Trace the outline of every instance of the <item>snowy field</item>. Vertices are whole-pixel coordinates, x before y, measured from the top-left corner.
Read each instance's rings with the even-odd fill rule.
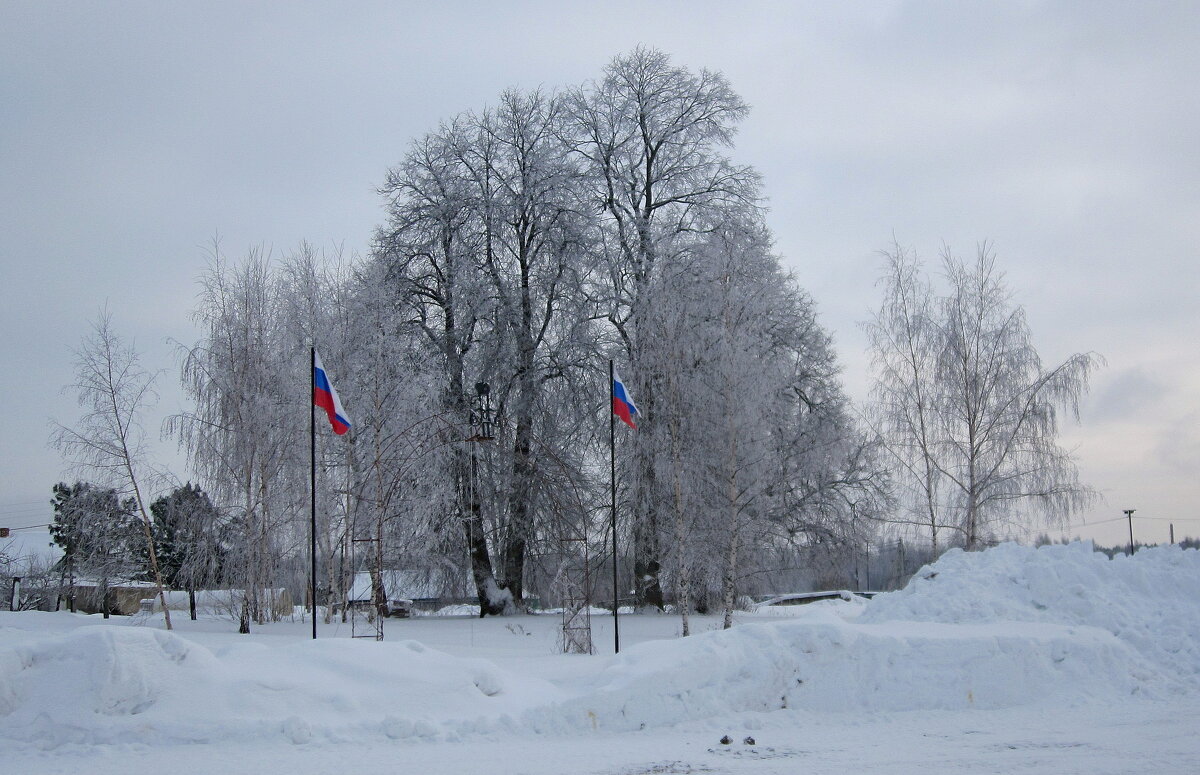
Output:
[[[978,554],[950,553],[918,574],[906,589],[862,603],[830,601],[740,616],[732,631],[719,631],[719,618],[694,617],[694,636],[680,639],[677,616],[628,616],[621,619],[622,653],[613,656],[611,617],[593,617],[597,656],[557,654],[559,617],[429,617],[388,621],[385,642],[350,640],[348,626],[324,626],[313,643],[308,622],[283,622],[237,636],[235,622],[175,615],[176,632],[163,631],[160,619],[114,619],[59,613],[0,613],[0,772],[4,775],[142,773],[339,773],[599,773],[619,775],[650,773],[1198,773],[1200,765],[1200,552],[1160,547],[1110,561],[1084,545],[1025,548],[1007,545]]]

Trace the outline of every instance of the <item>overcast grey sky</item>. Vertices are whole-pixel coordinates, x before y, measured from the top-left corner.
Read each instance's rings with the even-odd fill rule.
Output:
[[[302,240],[362,252],[383,214],[376,188],[412,139],[462,110],[482,108],[507,87],[559,87],[598,77],[608,59],[641,43],[664,49],[680,64],[723,71],[752,108],[732,155],[762,172],[780,255],[815,299],[837,343],[850,395],[865,398],[868,381],[863,337],[857,327],[878,303],[879,252],[895,239],[934,264],[943,243],[969,257],[981,239],[992,242],[1047,362],[1092,349],[1108,359],[1085,403],[1082,426],[1066,430],[1085,479],[1107,498],[1079,521],[1097,523],[1136,507],[1136,536],[1162,542],[1172,519],[1178,534],[1200,535],[1200,285],[1197,248],[1200,243],[1200,2],[828,2],[56,3],[6,1],[0,5],[0,258],[3,262],[4,415],[0,425],[0,527],[47,522],[50,486],[71,474],[47,443],[51,417],[70,423],[79,411],[61,388],[72,380],[71,352],[106,302],[118,331],[135,340],[147,367],[165,369],[152,437],[162,416],[181,408],[171,339],[191,343],[197,334],[188,317],[209,241],[219,233],[224,251],[235,258],[256,244],[286,253]],[[1128,539],[1122,520],[1071,530],[1110,544]],[[188,476],[167,442],[158,453],[182,479]]]

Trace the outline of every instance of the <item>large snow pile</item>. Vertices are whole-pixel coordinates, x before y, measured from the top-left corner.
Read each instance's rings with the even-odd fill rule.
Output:
[[[1046,622],[1094,627],[1106,630],[1152,663],[1184,680],[1200,681],[1200,552],[1171,546],[1147,548],[1130,557],[1119,555],[1112,559],[1093,550],[1090,542],[1032,548],[1009,543],[975,554],[953,549],[915,575],[905,589],[873,598],[859,622],[913,621],[950,623],[1013,622]]]
[[[1032,623],[1015,628],[1005,625],[859,625],[831,619],[827,621],[786,621],[746,625],[727,632],[707,633],[680,641],[658,641],[631,650],[593,680],[580,697],[554,708],[554,715],[568,723],[586,717],[610,727],[633,729],[738,711],[771,711],[783,709],[860,712],[1014,707],[1024,705],[1067,704],[1159,693],[1165,681],[1151,671],[1129,672],[1130,651],[1105,632]]]
[[[0,735],[52,746],[63,744],[198,742],[280,735],[299,743],[319,735],[326,739],[352,739],[366,733],[394,737],[427,737],[437,734],[433,722],[500,717],[560,696],[556,689],[540,679],[511,676],[484,660],[453,657],[413,641],[382,643],[347,640],[302,641],[273,649],[254,641],[214,652],[172,633],[137,627],[94,626],[0,650]]]
[[[271,737],[293,742],[386,739],[458,740],[465,736],[653,728],[706,718],[793,709],[861,712],[1076,705],[1166,695],[1187,674],[1184,691],[1194,690],[1200,615],[1200,553],[1151,549],[1132,559],[1110,561],[1082,546],[1035,550],[1005,546],[977,554],[952,553],[928,568],[903,592],[877,597],[859,617],[857,608],[820,607],[796,618],[769,620],[685,638],[642,642],[613,657],[558,657],[557,668],[538,675],[501,669],[488,660],[452,656],[412,641],[303,640],[269,646],[257,638],[210,649],[183,636],[147,627],[102,625],[80,627],[67,632],[23,631],[0,648],[0,738],[38,745],[201,742]],[[63,621],[38,613],[20,622]]]

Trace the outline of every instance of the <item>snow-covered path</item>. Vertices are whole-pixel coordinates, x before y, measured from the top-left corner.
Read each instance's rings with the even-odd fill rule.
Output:
[[[938,773],[1027,773],[1038,775],[1190,774],[1200,772],[1200,702],[1179,701],[1137,702],[1121,706],[1039,711],[906,712],[859,718],[849,714],[829,715],[798,711],[767,714],[743,714],[719,721],[687,724],[683,728],[636,733],[496,738],[438,742],[384,741],[362,744],[293,744],[274,740],[218,745],[67,747],[50,751],[8,750],[0,758],[2,772],[29,775],[124,775],[166,771],[176,775],[352,775],[356,773],[417,773],[425,775],[564,775],[623,775],[701,773],[772,775],[870,773],[874,775],[934,775]],[[728,748],[717,741],[726,733],[737,738]],[[745,735],[754,735],[755,746],[743,745]]]

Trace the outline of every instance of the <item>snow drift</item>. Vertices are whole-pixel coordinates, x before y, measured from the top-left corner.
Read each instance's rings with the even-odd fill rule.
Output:
[[[1163,682],[1146,668],[1130,673],[1128,665],[1136,656],[1107,633],[1049,625],[1028,625],[1015,630],[1001,625],[961,625],[882,626],[796,621],[746,625],[727,632],[708,633],[680,642],[655,642],[630,651],[601,676],[585,695],[554,710],[567,726],[586,716],[614,728],[633,729],[738,711],[797,709],[828,712],[855,711],[953,710],[1116,699],[1152,691]]]
[[[94,626],[0,651],[0,736],[33,741],[51,747],[66,743],[114,743],[199,742],[281,735],[305,743],[317,733],[328,739],[348,739],[366,732],[393,736],[434,736],[430,722],[480,715],[499,716],[529,706],[528,692],[548,689],[547,683],[524,677],[514,680],[486,661],[456,658],[427,648],[415,641],[381,643],[346,640],[304,641],[272,649],[253,641],[215,653],[172,633],[136,627]]]
[[[489,661],[454,657],[410,641],[377,643],[340,639],[294,642],[270,648],[256,639],[213,651],[170,632],[131,626],[89,626],[0,648],[0,737],[42,745],[227,741],[267,735],[299,743],[373,738],[454,740],[469,735],[639,729],[743,712],[790,710],[862,712],[1064,705],[1162,695],[1197,672],[1200,553],[1165,548],[1111,561],[1085,547],[1001,547],[980,554],[951,553],[927,568],[902,592],[879,596],[859,616],[860,607],[825,606],[789,620],[766,621],[681,639],[648,642],[632,647],[594,672],[552,681],[500,669]]]
[[[952,623],[1015,622],[1044,622],[1097,628],[1111,634],[1145,659],[1180,679],[1200,682],[1200,552],[1171,546],[1146,548],[1130,556],[1119,555],[1112,559],[1093,551],[1091,542],[1046,546],[1036,550],[1008,543],[978,554],[952,550],[916,574],[905,589],[874,598],[859,621],[866,622],[908,621]]]

